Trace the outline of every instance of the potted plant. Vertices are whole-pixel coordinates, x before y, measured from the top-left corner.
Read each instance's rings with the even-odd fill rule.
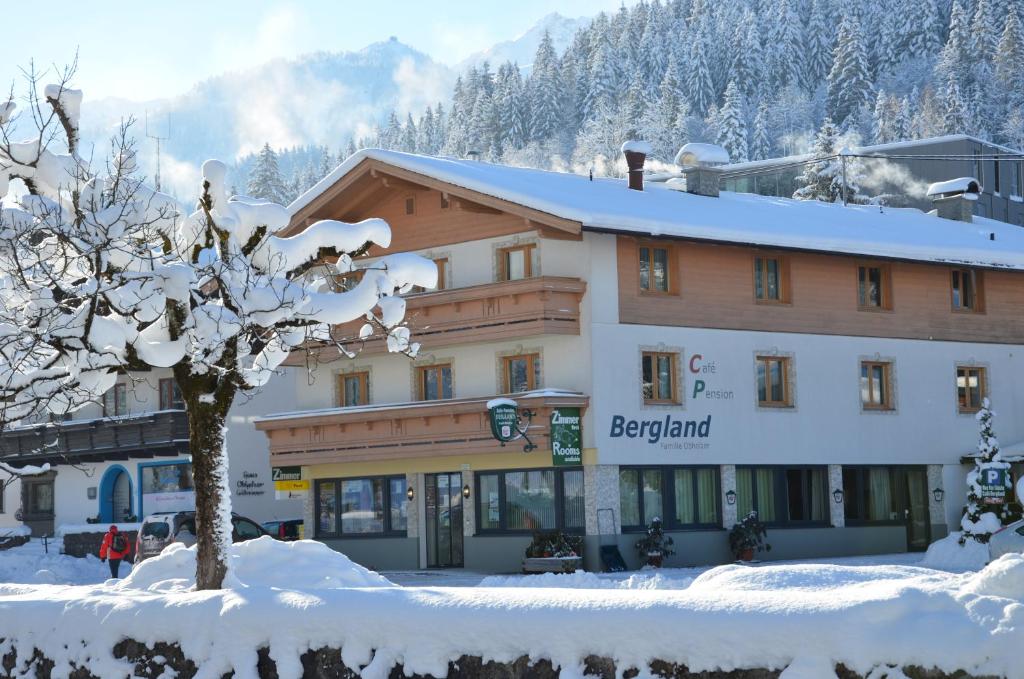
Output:
[[[674,543],[672,537],[664,534],[662,527],[662,520],[655,516],[647,530],[646,535],[636,542],[636,548],[641,559],[648,565],[659,569],[663,564],[664,558],[676,553],[672,548]]]
[[[737,560],[749,562],[753,560],[755,552],[771,551],[771,545],[766,542],[767,532],[766,527],[759,520],[756,511],[751,511],[747,516],[733,526],[729,534],[730,549]]]

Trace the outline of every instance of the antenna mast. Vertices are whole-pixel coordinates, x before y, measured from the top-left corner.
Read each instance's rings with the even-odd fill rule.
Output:
[[[169,139],[170,130],[169,117],[167,123],[167,136],[162,137],[158,135],[150,133],[148,122],[148,108],[145,114],[146,137],[154,139],[156,143],[156,168],[154,178],[154,182],[156,191],[161,191],[160,160],[160,155],[161,141],[165,141]]]

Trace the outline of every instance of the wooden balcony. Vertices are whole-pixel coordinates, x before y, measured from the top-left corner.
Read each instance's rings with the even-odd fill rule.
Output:
[[[449,345],[529,337],[548,334],[575,335],[580,334],[580,303],[586,290],[586,283],[578,278],[542,276],[533,278],[411,294],[406,295],[407,306],[406,319],[412,333],[412,339],[430,350]],[[352,341],[365,321],[359,320],[334,328],[334,336],[343,342]],[[366,343],[362,350],[364,354],[387,353],[383,338],[377,337]],[[305,357],[294,356],[289,364],[300,364]]]
[[[0,432],[0,459],[16,466],[23,464],[59,464],[167,456],[176,456],[188,453],[188,419],[184,410],[165,410],[136,415],[86,420],[72,420],[47,424],[20,427]]]
[[[265,432],[269,440],[272,465],[279,466],[434,457],[470,454],[507,452],[521,449],[523,441],[510,442],[504,447],[492,437],[486,403],[492,397],[483,397],[329,409],[272,415],[255,420],[256,428]],[[521,409],[527,408],[535,412],[528,434],[540,451],[549,445],[549,423],[552,409],[560,407],[578,407],[585,410],[589,402],[588,396],[575,392],[543,390],[512,395]]]

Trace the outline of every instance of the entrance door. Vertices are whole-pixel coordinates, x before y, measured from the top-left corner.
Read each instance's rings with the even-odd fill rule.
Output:
[[[32,477],[23,477],[21,481],[22,489],[22,504],[23,522],[32,530],[32,534],[36,536],[46,535],[51,536],[54,532],[54,473]]]
[[[427,567],[461,567],[463,563],[463,513],[462,478],[460,472],[433,474],[425,476],[425,487],[427,558]]]
[[[119,522],[126,521],[131,514],[131,496],[130,481],[127,473],[120,470],[113,484],[111,497],[112,517],[113,522]]]
[[[930,520],[926,470],[914,468],[906,470],[906,519],[908,551],[925,551],[930,543]]]

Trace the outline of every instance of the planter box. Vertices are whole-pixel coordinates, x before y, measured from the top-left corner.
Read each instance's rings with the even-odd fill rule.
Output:
[[[582,568],[582,557],[577,556],[575,557],[537,557],[524,559],[523,566],[524,573],[543,573],[547,572],[560,573],[570,573]]]

